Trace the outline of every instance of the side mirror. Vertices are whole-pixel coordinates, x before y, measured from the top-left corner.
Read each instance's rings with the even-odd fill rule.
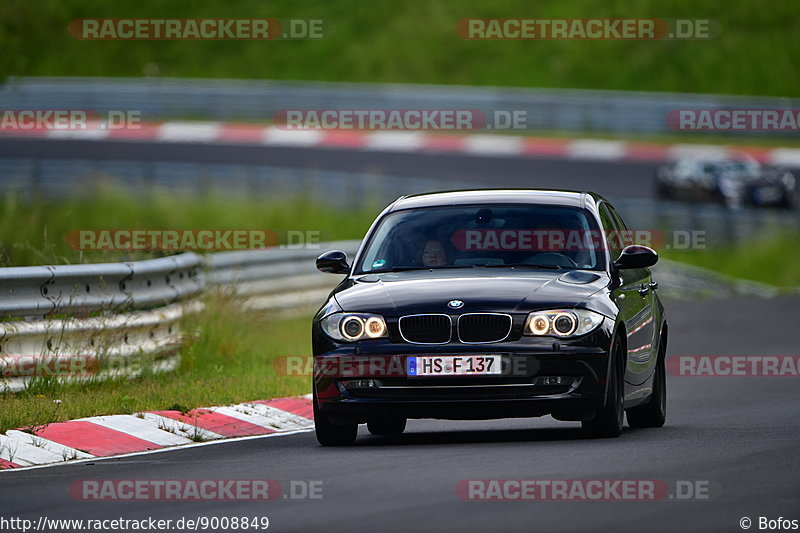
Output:
[[[646,268],[654,265],[658,260],[658,254],[652,249],[648,247],[640,245],[631,245],[624,248],[620,255],[614,263],[614,266],[619,269],[629,269]]]
[[[348,274],[350,270],[350,266],[347,262],[347,256],[343,251],[336,250],[326,252],[318,257],[316,260],[316,268],[321,272],[337,274]]]

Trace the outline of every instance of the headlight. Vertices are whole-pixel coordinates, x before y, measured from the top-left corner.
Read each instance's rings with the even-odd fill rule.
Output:
[[[380,338],[388,336],[385,322],[382,316],[376,315],[360,313],[334,313],[326,317],[321,320],[321,328],[328,336],[337,341],[354,342],[359,340]]]
[[[597,328],[603,321],[603,315],[595,312],[583,309],[573,309],[569,310],[549,310],[530,313],[526,321],[524,335],[567,337],[571,337],[583,335]]]

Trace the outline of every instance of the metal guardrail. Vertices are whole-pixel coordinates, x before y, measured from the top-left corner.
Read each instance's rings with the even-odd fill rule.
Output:
[[[616,91],[391,84],[366,84],[276,81],[147,78],[20,77],[7,79],[0,87],[0,108],[17,109],[89,109],[99,112],[114,110],[132,110],[141,112],[143,119],[176,118],[204,118],[216,120],[270,120],[278,110],[293,109],[469,109],[482,111],[491,117],[495,111],[526,111],[528,129],[543,131],[622,133],[662,133],[670,131],[665,119],[667,112],[678,109],[782,108],[800,109],[799,99],[746,96]],[[781,132],[764,132],[765,135],[781,135]]]
[[[314,259],[323,252],[332,249],[338,249],[346,252],[351,257],[356,253],[360,241],[339,241],[321,244],[319,249],[276,249],[224,252],[209,255],[206,260],[207,270],[207,282],[209,286],[232,291],[236,297],[242,300],[243,307],[253,310],[283,310],[317,306],[323,301],[333,285],[332,277],[315,270]]]
[[[183,315],[197,310],[201,306],[195,299],[203,289],[201,257],[191,252],[174,256],[136,262],[8,268],[0,269],[0,315],[7,320],[0,323],[0,390],[20,391],[34,378],[64,374],[68,380],[86,380],[115,375],[134,375],[142,370],[131,363],[145,356],[153,359],[153,369],[174,369],[182,339],[179,322]]]
[[[191,253],[138,262],[7,268],[0,269],[0,313],[7,320],[0,322],[0,391],[21,391],[35,378],[46,376],[69,381],[83,381],[115,377],[133,377],[144,370],[139,360],[148,358],[150,371],[164,371],[176,368],[184,336],[179,323],[185,315],[203,309],[197,298],[205,289],[229,291],[249,310],[282,310],[317,305],[331,289],[335,279],[315,271],[313,259],[324,250],[275,248],[271,249],[217,253],[203,258]],[[355,253],[359,241],[344,241],[319,245]]]
[[[17,392],[24,389],[33,379],[53,378],[71,381],[88,381],[116,377],[134,377],[146,369],[152,372],[173,370],[179,362],[179,351],[184,340],[179,321],[185,314],[195,312],[203,307],[198,301],[177,303],[151,310],[84,319],[72,318],[0,323],[0,391]]]
[[[199,276],[202,259],[197,254],[187,253],[174,256],[136,262],[53,266],[0,268],[0,316],[11,317],[33,317],[64,313],[94,313],[125,309],[143,309],[181,300],[198,294],[203,287]]]

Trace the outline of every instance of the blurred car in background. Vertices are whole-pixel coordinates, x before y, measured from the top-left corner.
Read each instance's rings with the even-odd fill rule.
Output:
[[[796,178],[788,169],[763,165],[752,158],[742,158],[723,160],[706,160],[698,158],[683,158],[658,167],[656,173],[656,193],[658,198],[697,202],[710,202],[721,203],[729,207],[752,206],[777,207],[792,209],[796,206]]]

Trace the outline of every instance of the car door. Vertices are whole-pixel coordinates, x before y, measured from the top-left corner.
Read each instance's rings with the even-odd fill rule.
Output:
[[[654,346],[655,328],[654,304],[652,279],[650,268],[618,270],[616,274],[619,279],[619,284],[612,296],[620,309],[625,326],[627,336],[626,399],[636,399],[640,394],[644,396],[647,392],[636,388],[646,382],[654,370],[657,350]],[[634,244],[628,237],[629,233],[624,223],[610,204],[603,202],[600,207],[600,216],[608,237],[607,241],[612,261],[617,257],[625,245]]]

